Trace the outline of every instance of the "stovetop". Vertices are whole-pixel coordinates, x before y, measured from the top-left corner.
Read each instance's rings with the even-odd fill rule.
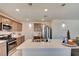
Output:
[[[0,35],[0,40],[7,40],[7,42],[10,42],[16,40],[16,39],[11,37],[11,35]]]

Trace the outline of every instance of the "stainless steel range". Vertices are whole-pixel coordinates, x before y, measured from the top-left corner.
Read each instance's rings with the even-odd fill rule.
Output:
[[[6,52],[8,56],[10,50],[11,50],[16,47],[16,38],[12,38],[12,35],[10,33],[9,35],[3,34],[4,35],[0,35],[0,40],[7,40],[6,44],[7,46],[6,45],[7,51],[8,52]]]

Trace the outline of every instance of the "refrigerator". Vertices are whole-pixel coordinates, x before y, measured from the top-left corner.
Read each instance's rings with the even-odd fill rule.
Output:
[[[52,39],[52,28],[46,25],[43,25],[43,30],[42,35],[44,39]]]

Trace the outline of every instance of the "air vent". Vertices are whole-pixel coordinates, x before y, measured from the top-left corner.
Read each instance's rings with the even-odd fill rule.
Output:
[[[32,6],[32,3],[28,3],[29,6]]]
[[[67,4],[64,3],[60,6],[65,6]]]
[[[46,15],[44,15],[44,17],[49,17]]]

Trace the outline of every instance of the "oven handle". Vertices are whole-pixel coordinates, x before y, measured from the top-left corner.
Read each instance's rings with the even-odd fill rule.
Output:
[[[7,44],[17,43],[16,42],[16,41],[12,41]]]

